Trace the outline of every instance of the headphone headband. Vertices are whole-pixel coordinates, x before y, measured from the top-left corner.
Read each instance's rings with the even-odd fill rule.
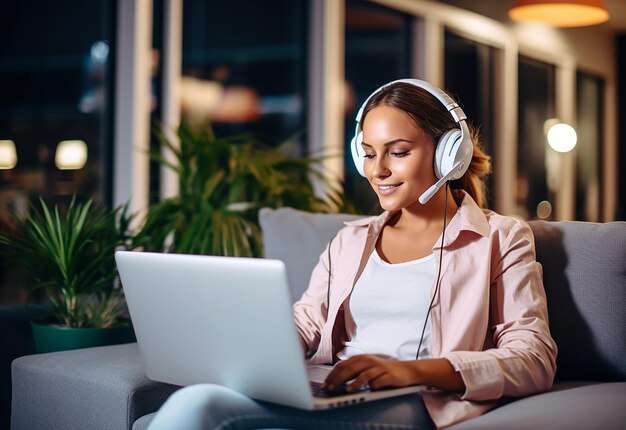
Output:
[[[446,93],[437,87],[426,81],[410,78],[405,78],[392,81],[385,84],[378,88],[368,96],[359,109],[356,116],[356,121],[360,124],[365,107],[372,97],[381,91],[390,86],[397,83],[406,83],[425,90],[438,99],[449,112],[457,123],[467,119],[466,115],[460,106]]]

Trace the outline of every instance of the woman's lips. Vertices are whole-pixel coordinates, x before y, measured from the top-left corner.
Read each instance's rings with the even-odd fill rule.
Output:
[[[396,191],[401,184],[393,184],[391,185],[377,185],[378,190],[380,195],[388,195]]]

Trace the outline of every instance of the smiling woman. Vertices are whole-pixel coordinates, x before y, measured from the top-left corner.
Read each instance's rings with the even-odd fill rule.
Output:
[[[521,396],[549,389],[555,375],[556,346],[548,329],[546,300],[531,230],[526,223],[484,209],[484,177],[489,171],[489,158],[480,148],[461,108],[446,93],[426,82],[410,79],[390,82],[372,93],[358,112],[355,136],[350,144],[356,168],[367,179],[385,210],[381,215],[350,222],[329,242],[312,273],[308,288],[294,306],[294,319],[308,363],[334,365],[323,387],[331,396],[336,389],[355,391],[367,387],[372,390],[420,385],[427,387],[418,394],[401,396],[372,404],[348,406],[328,413],[291,410],[287,407],[258,402],[224,388],[206,384],[181,389],[168,399],[150,425],[151,430],[169,428],[173,423],[187,429],[218,428],[229,422],[245,421],[250,427],[327,428],[371,428],[372,422],[393,428],[440,428],[474,417],[494,408],[501,396]]]

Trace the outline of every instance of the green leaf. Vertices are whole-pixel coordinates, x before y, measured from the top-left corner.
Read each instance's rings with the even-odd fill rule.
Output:
[[[166,132],[158,125],[154,127],[155,136],[165,149],[175,154],[176,165],[172,166],[161,156],[160,149],[154,150],[151,158],[166,167],[172,168],[178,175],[180,196],[163,200],[151,207],[135,242],[151,250],[192,253],[207,253],[221,255],[261,256],[263,247],[261,231],[258,222],[258,210],[263,207],[278,207],[287,205],[302,210],[328,212],[343,201],[341,190],[328,187],[325,195],[318,196],[313,185],[313,179],[329,184],[329,179],[324,176],[321,164],[327,157],[297,157],[292,155],[295,143],[301,138],[302,133],[295,134],[284,141],[273,145],[268,144],[252,134],[246,133],[223,137],[216,137],[210,125],[194,128],[183,118],[177,132],[178,146],[168,140]]]
[[[50,207],[40,197],[38,206],[32,205],[28,216],[24,219],[18,219],[15,231],[1,236],[5,246],[4,253],[29,281],[29,298],[37,291],[45,292],[59,320],[70,326],[92,326],[104,321],[103,315],[99,315],[95,310],[100,310],[115,318],[119,317],[121,312],[114,314],[114,309],[123,308],[123,295],[118,298],[118,306],[100,306],[99,300],[105,297],[113,297],[109,292],[113,290],[118,276],[113,254],[118,247],[129,248],[132,242],[129,227],[132,216],[128,214],[127,207],[112,210],[96,205],[90,200],[81,204],[74,197],[64,212],[58,206]],[[89,309],[81,307],[84,302],[91,303]]]

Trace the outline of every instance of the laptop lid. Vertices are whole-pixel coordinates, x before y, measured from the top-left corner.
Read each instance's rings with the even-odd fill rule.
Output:
[[[408,394],[422,390],[420,386],[378,391],[367,391],[336,396],[313,396],[309,380],[322,381],[330,368],[307,368],[293,319],[285,266],[281,260],[119,251],[115,256],[140,351],[149,379],[185,386],[200,383],[212,383],[226,386],[253,398],[304,409],[322,409]]]
[[[292,317],[284,263],[278,260],[119,251],[115,256],[139,347],[149,379],[180,385],[211,383],[223,385],[255,398],[306,409],[314,408],[302,351]]]

